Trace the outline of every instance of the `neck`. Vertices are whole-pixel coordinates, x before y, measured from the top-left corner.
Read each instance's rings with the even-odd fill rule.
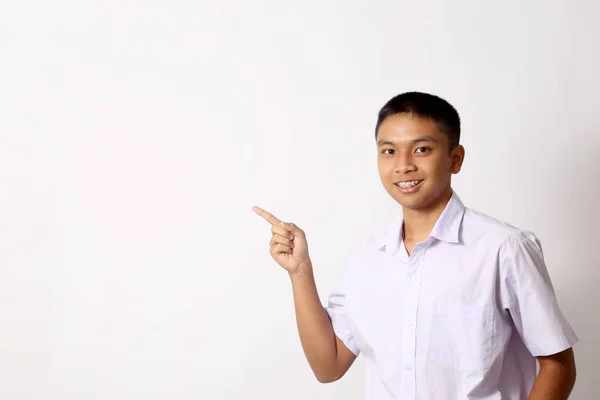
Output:
[[[408,241],[419,242],[424,240],[430,235],[432,230],[440,216],[443,212],[452,195],[452,190],[449,186],[436,201],[427,207],[419,209],[403,209],[403,217],[404,221],[403,228],[403,239]]]

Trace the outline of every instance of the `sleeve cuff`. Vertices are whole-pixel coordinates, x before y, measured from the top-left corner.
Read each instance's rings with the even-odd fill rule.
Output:
[[[358,356],[360,353],[360,351],[344,317],[340,315],[334,311],[326,307],[324,307],[332,323],[332,326],[335,334],[354,355]]]

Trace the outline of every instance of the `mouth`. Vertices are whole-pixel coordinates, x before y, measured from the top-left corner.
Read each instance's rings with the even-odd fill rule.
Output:
[[[424,181],[422,178],[421,180],[401,181],[393,183],[398,187],[401,192],[407,193],[416,191],[420,186],[420,184]]]

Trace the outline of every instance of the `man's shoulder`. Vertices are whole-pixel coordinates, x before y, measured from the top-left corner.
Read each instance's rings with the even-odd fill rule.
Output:
[[[536,235],[531,231],[521,228],[503,220],[477,210],[465,207],[465,211],[462,223],[463,238],[468,242],[482,240],[493,242],[502,245],[508,243],[517,243],[527,241],[539,242]]]

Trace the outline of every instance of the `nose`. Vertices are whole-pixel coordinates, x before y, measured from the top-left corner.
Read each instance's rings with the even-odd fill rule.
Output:
[[[416,166],[413,161],[412,157],[409,155],[399,154],[396,158],[396,163],[394,167],[394,171],[399,174],[405,174],[410,172],[414,172],[416,170]]]

